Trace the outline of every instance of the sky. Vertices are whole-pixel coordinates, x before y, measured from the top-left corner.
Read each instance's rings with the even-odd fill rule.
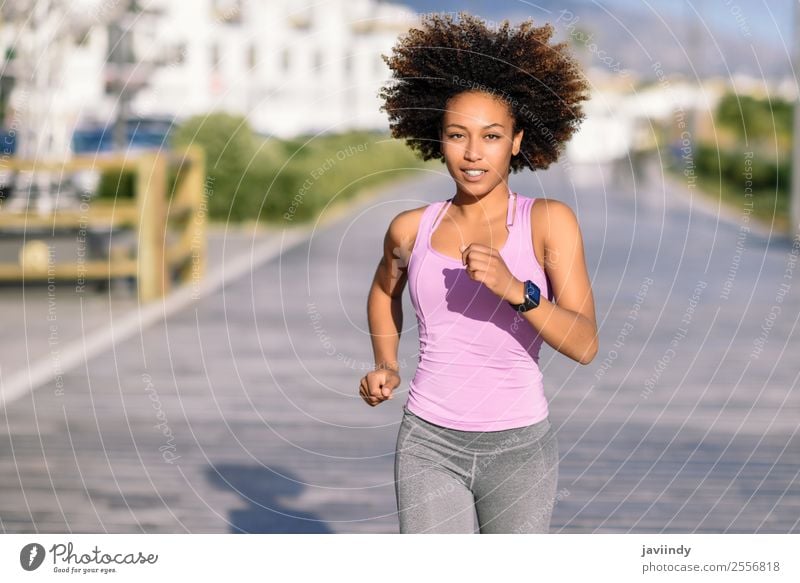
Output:
[[[617,5],[633,9],[648,10],[654,9],[660,12],[668,12],[678,16],[684,16],[697,12],[709,23],[709,27],[716,30],[726,30],[730,32],[736,32],[742,19],[757,38],[764,42],[774,42],[782,36],[786,43],[791,43],[792,35],[791,28],[793,12],[791,7],[797,0],[605,0],[604,5]]]
[[[394,0],[420,12],[433,11],[452,11],[467,10],[487,19],[500,19],[508,17],[514,20],[515,16],[528,14],[537,15],[546,20],[548,14],[557,15],[561,6],[582,5],[593,5],[605,8],[612,12],[616,7],[634,11],[645,11],[685,18],[698,12],[713,33],[738,33],[743,25],[752,33],[754,41],[771,45],[792,45],[793,0],[587,0],[564,2],[548,0]]]

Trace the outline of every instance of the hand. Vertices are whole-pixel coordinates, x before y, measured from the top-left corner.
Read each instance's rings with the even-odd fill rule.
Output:
[[[460,247],[462,254],[462,261],[470,278],[483,284],[502,299],[517,304],[524,302],[524,284],[512,275],[499,252],[488,246],[473,243],[469,245]]]
[[[360,394],[367,404],[373,407],[386,400],[393,398],[392,392],[400,383],[400,377],[398,373],[390,368],[369,371],[360,381]]]

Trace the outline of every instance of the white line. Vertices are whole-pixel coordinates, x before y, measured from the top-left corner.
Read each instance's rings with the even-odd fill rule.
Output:
[[[419,178],[414,175],[386,184],[379,184],[362,189],[350,199],[329,204],[321,215],[307,224],[285,229],[228,262],[224,260],[198,284],[185,284],[177,288],[165,298],[147,303],[128,315],[114,320],[113,333],[111,327],[97,330],[59,349],[59,375],[102,353],[151,325],[177,312],[194,302],[214,292],[233,280],[251,272],[261,265],[293,247],[306,241],[324,227],[329,227],[358,211],[363,205],[371,203],[383,193],[411,183]],[[8,381],[4,381],[0,367],[0,411],[8,404],[56,377],[50,357],[45,357],[37,361],[27,369],[11,375]]]
[[[197,284],[183,284],[165,298],[140,305],[138,310],[114,320],[113,333],[110,326],[88,333],[84,338],[73,341],[59,349],[59,375],[106,351],[114,344],[118,344],[142,330],[221,288],[225,284],[252,271],[260,265],[308,239],[314,230],[313,224],[307,227],[286,230],[283,237],[274,236],[230,261],[225,261]],[[28,369],[15,373],[4,381],[0,369],[0,410],[11,402],[54,378],[53,364],[49,356],[34,362]]]

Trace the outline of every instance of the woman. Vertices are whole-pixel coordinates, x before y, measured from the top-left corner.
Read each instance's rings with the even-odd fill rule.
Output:
[[[506,21],[494,32],[477,18],[462,12],[458,21],[447,15],[427,15],[420,29],[412,29],[396,44],[392,58],[383,57],[393,71],[393,82],[381,91],[394,138],[402,138],[425,159],[441,158],[454,180],[455,194],[449,199],[400,213],[390,223],[368,301],[368,315],[376,367],[360,381],[360,395],[371,407],[391,398],[400,381],[397,352],[402,324],[401,296],[407,282],[419,325],[419,363],[404,406],[395,459],[395,483],[401,533],[436,532],[472,532],[476,513],[481,533],[547,533],[555,500],[558,470],[558,447],[538,364],[541,341],[580,363],[589,364],[598,349],[593,297],[585,264],[580,228],[570,207],[556,200],[530,198],[514,192],[508,186],[509,171],[545,168],[556,159],[584,116],[579,106],[588,87],[574,62],[565,54],[566,44],[549,45],[552,26],[534,27],[530,20],[512,29]]]

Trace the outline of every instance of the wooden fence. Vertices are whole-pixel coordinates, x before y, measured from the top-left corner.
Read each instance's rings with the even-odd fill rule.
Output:
[[[185,150],[144,152],[136,156],[117,156],[109,158],[76,157],[64,163],[50,164],[34,161],[12,159],[4,161],[4,168],[17,172],[52,172],[62,176],[81,170],[121,172],[127,170],[135,171],[135,192],[133,198],[118,198],[111,200],[93,198],[76,208],[60,208],[44,215],[32,210],[13,212],[0,206],[0,231],[26,232],[25,243],[20,250],[18,262],[0,262],[0,280],[106,280],[124,277],[136,279],[139,301],[148,301],[162,297],[170,290],[173,273],[183,283],[200,279],[206,268],[205,160],[202,151],[194,146]],[[107,258],[56,262],[50,260],[50,250],[46,238],[27,234],[45,230],[110,230],[112,234]],[[114,243],[114,230],[131,229],[136,235],[134,251]],[[175,189],[168,192],[170,170],[175,170]]]

